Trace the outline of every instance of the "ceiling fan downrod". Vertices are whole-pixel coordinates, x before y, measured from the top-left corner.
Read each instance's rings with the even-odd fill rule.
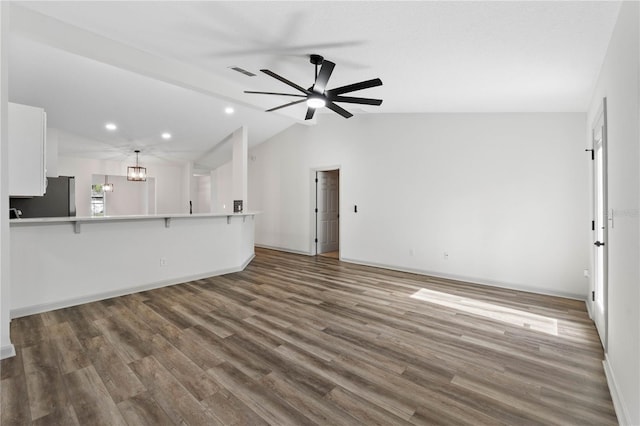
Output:
[[[310,62],[315,65],[315,72],[314,81],[317,80],[318,74],[318,66],[321,65],[324,59],[323,56],[316,54],[311,54],[310,57]]]

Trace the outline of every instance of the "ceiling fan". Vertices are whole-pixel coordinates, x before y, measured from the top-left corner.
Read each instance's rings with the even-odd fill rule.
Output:
[[[321,56],[313,53],[310,57],[310,62],[315,65],[315,77],[314,84],[310,88],[306,89],[275,73],[267,69],[261,69],[260,71],[298,90],[301,94],[295,94],[271,92],[249,91],[245,91],[245,93],[300,97],[301,99],[266,110],[269,112],[301,103],[306,101],[308,107],[305,120],[312,119],[316,110],[325,106],[345,118],[349,118],[354,115],[335,103],[338,102],[380,106],[383,100],[366,98],[346,96],[342,96],[343,94],[382,85],[382,81],[378,78],[373,79],[347,85],[332,89],[326,90],[326,86],[335,66],[333,62],[326,60]]]

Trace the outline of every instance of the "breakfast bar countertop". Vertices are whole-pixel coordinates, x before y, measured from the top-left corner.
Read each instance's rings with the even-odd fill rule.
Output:
[[[199,213],[195,214],[181,213],[176,213],[144,215],[129,215],[107,216],[80,216],[58,217],[31,218],[19,219],[10,219],[10,225],[27,224],[52,223],[61,222],[95,222],[125,220],[144,220],[163,219],[194,218],[217,217],[240,217],[253,216],[260,213],[256,211],[249,211],[238,213]]]

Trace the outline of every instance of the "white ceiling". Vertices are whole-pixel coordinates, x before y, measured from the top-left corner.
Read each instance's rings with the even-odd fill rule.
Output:
[[[248,127],[250,144],[257,144],[304,118],[304,106],[267,113],[262,110],[291,101],[286,98],[243,94],[242,90],[294,91],[258,71],[265,67],[305,87],[313,85],[313,67],[308,61],[308,54],[318,53],[337,64],[327,88],[379,77],[385,85],[353,94],[385,99],[381,107],[342,105],[353,113],[585,111],[598,75],[620,6],[619,2],[552,1],[502,2],[479,1],[383,2],[354,1],[316,2],[48,2],[14,2],[9,62],[10,96],[11,101],[46,107],[50,126],[95,141],[86,145],[61,142],[61,151],[69,155],[105,158],[138,149],[166,160],[197,160],[242,124]],[[119,132],[110,135],[103,128],[105,121],[117,121]],[[259,75],[250,78],[229,69],[236,65]],[[169,143],[158,135],[165,130],[175,135]],[[232,104],[237,112],[230,117],[222,110]]]

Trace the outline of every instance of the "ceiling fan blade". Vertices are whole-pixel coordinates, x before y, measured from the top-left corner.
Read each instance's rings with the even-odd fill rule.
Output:
[[[304,102],[306,101],[306,99],[302,99],[296,101],[279,106],[266,110],[266,112],[270,112],[283,108]]]
[[[322,63],[321,67],[313,87],[313,92],[319,94],[324,94],[326,86],[335,66],[335,63],[325,60]]]
[[[337,105],[332,102],[328,102],[330,103],[327,103],[326,107],[337,113],[345,118],[349,118],[353,116],[354,115],[341,107]]]
[[[244,91],[244,93],[255,94],[277,95],[281,96],[306,97],[305,95],[295,94],[280,93],[272,92],[251,91],[250,91]]]
[[[326,96],[333,96],[364,89],[373,87],[382,86],[382,81],[378,78],[373,79],[352,84],[332,89],[326,91]]]
[[[306,117],[305,115],[305,120],[309,120],[312,119],[316,110],[315,108],[310,108],[310,106],[307,110]]]
[[[360,104],[373,105],[381,105],[383,101],[380,99],[374,99],[357,97],[335,96],[331,98],[331,101],[336,102],[340,102]]]
[[[311,93],[310,92],[302,87],[292,82],[285,78],[278,75],[267,69],[261,69],[260,71],[286,84],[298,90],[307,95]]]

